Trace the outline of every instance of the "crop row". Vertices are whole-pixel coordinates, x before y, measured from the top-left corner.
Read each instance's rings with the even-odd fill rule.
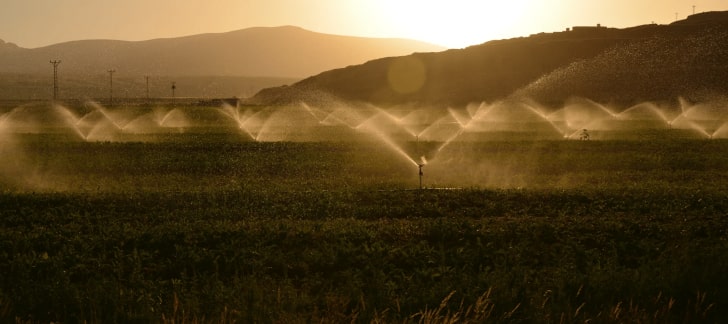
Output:
[[[453,290],[455,299],[471,304],[488,291],[496,321],[507,314],[515,323],[566,316],[578,321],[606,316],[621,302],[632,302],[641,313],[663,311],[671,297],[675,303],[662,319],[673,321],[684,317],[709,321],[725,315],[719,306],[726,302],[728,283],[725,279],[728,224],[718,197],[701,198],[654,194],[627,199],[620,193],[500,191],[469,190],[465,191],[315,192],[282,194],[269,199],[244,193],[169,195],[127,197],[56,194],[6,194],[1,197],[4,208],[0,236],[0,270],[4,274],[0,289],[6,319],[18,316],[41,321],[80,321],[85,319],[106,322],[147,321],[173,315],[177,306],[194,316],[213,318],[226,312],[242,321],[287,321],[296,318],[340,320],[357,315],[361,319],[381,318],[387,309],[386,319],[400,321],[428,307],[433,308]],[[653,201],[665,201],[665,209],[653,209]],[[698,306],[698,294],[705,295]]]

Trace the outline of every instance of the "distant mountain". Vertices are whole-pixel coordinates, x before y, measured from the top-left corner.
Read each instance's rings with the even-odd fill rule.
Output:
[[[514,97],[534,99],[545,103],[560,104],[574,96],[583,96],[597,101],[629,103],[644,100],[675,100],[679,96],[697,99],[728,90],[728,12],[710,12],[695,15],[669,25],[654,24],[622,29],[594,26],[574,27],[562,32],[537,34],[526,37],[494,41],[462,49],[433,53],[417,53],[407,56],[377,59],[360,65],[332,70],[300,81],[290,86],[266,89],[251,98],[250,103],[266,104],[316,100],[324,101],[336,99],[351,100],[387,105],[410,103],[441,106],[500,100]]]
[[[375,58],[404,55],[416,52],[441,51],[442,47],[412,40],[340,36],[312,32],[297,27],[285,26],[281,27],[258,27],[224,33],[195,35],[184,37],[142,41],[88,40],[73,41],[34,49],[21,48],[14,44],[0,41],[0,99],[46,99],[52,97],[52,67],[49,60],[62,60],[58,68],[61,98],[92,98],[105,97],[109,94],[107,70],[114,69],[114,91],[118,96],[137,97],[146,95],[146,76],[150,76],[150,96],[170,96],[170,83],[177,82],[178,96],[201,97],[250,97],[262,88],[292,83],[302,78],[335,68],[362,63]]]
[[[0,40],[0,53],[13,51],[18,50],[22,49],[16,45],[17,44],[11,43],[7,43],[1,39]]]
[[[301,78],[339,67],[361,63],[375,58],[420,52],[439,51],[445,48],[413,40],[354,37],[318,33],[291,26],[278,27],[258,27],[223,33],[194,35],[185,37],[139,41],[97,40],[79,40],[34,49],[0,50],[0,73],[47,74],[50,68],[48,61],[52,59],[62,60],[61,68],[63,73],[87,75],[100,74],[111,68],[128,75],[225,76],[244,76]],[[0,44],[0,49],[11,46]]]

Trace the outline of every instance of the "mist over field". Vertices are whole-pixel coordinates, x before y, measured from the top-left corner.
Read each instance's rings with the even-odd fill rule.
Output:
[[[0,275],[0,322],[41,323],[193,322],[238,323],[280,322],[475,323],[591,322],[608,323],[714,323],[728,317],[727,235],[728,129],[728,12],[707,12],[665,25],[652,24],[621,29],[602,26],[575,26],[566,31],[489,42],[453,51],[401,39],[368,39],[316,34],[295,27],[265,28],[139,42],[77,41],[31,50],[0,42],[0,59],[14,63],[0,66]]]
[[[728,100],[716,97],[713,101],[694,103],[682,98],[676,102],[644,102],[629,106],[605,104],[574,96],[561,106],[543,105],[533,100],[511,99],[489,103],[485,102],[442,108],[417,105],[379,106],[368,103],[331,100],[325,104],[316,105],[303,102],[284,106],[243,105],[238,99],[211,101],[184,99],[161,101],[151,104],[144,100],[120,102],[113,106],[95,101],[76,101],[48,103],[27,103],[5,108],[0,112],[0,132],[4,145],[2,172],[10,187],[28,190],[74,191],[80,188],[102,190],[114,181],[104,180],[102,185],[94,185],[95,172],[86,172],[80,165],[96,168],[94,158],[81,156],[55,160],[40,153],[56,145],[76,147],[82,151],[85,143],[114,143],[136,147],[141,144],[174,146],[197,142],[242,145],[273,143],[318,143],[375,152],[379,159],[396,161],[388,169],[397,164],[405,178],[394,177],[382,187],[439,188],[580,188],[593,186],[592,176],[601,175],[597,167],[591,175],[574,175],[590,171],[588,164],[571,161],[561,168],[553,164],[549,146],[560,146],[559,142],[579,142],[573,149],[599,142],[647,142],[724,141],[728,136]],[[349,187],[340,176],[332,174],[320,179],[334,187]],[[602,183],[604,187],[620,186],[618,177]],[[113,178],[125,169],[114,169],[100,178]],[[369,164],[352,158],[346,165]],[[579,156],[578,150],[564,155],[570,159]],[[204,188],[219,175],[201,182]],[[425,175],[418,186],[417,175],[421,170]],[[365,178],[377,170],[371,170],[358,175]],[[594,163],[593,157],[585,156],[585,162]],[[313,162],[329,163],[323,157]],[[131,157],[124,156],[120,168]],[[693,186],[688,181],[678,186]],[[614,156],[624,153],[610,150]],[[654,168],[669,161],[661,160]],[[151,173],[146,177],[165,176]],[[578,163],[573,171],[568,165]],[[215,161],[226,157],[209,157]],[[187,185],[196,186],[190,179]],[[134,176],[127,180],[134,184]],[[629,163],[626,170],[635,164]]]

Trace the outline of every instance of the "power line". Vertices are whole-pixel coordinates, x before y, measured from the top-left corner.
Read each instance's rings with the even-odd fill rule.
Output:
[[[51,60],[50,62],[53,66],[54,71],[53,82],[54,82],[53,89],[53,99],[54,101],[58,99],[58,79],[57,70],[58,66],[61,62],[61,60]]]

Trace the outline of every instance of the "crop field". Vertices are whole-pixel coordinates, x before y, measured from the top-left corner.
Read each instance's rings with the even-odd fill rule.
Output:
[[[30,109],[4,112],[0,130],[0,322],[39,323],[149,323],[450,322],[537,323],[673,323],[718,322],[728,316],[728,140],[702,137],[683,129],[641,129],[629,137],[580,141],[563,135],[535,139],[508,131],[488,134],[489,140],[474,132],[453,142],[427,138],[344,132],[333,140],[256,140],[263,132],[263,125],[240,132],[233,116],[223,128],[181,125],[142,134],[120,133],[120,121],[89,108],[67,110],[75,130],[48,122],[41,131],[27,131],[39,123]],[[151,119],[134,119],[137,126],[151,125]],[[316,130],[329,136],[339,129]],[[134,116],[147,116],[150,109]]]

